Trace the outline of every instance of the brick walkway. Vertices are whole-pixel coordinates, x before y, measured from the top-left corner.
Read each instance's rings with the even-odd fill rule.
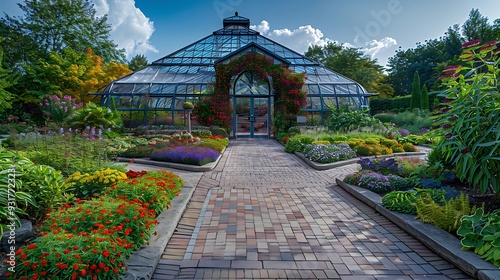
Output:
[[[335,185],[334,180],[356,170],[356,164],[325,171],[317,171],[307,166],[294,156],[286,153],[275,140],[244,140],[233,140],[218,165],[213,171],[204,173],[198,184],[192,199],[165,251],[152,279],[357,279],[469,279],[471,278],[441,258],[382,216]]]

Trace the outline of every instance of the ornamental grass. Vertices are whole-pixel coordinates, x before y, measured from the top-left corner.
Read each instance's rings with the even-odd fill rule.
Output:
[[[66,205],[49,213],[45,222],[40,228],[40,236],[31,244],[16,251],[17,261],[14,267],[5,274],[7,279],[119,279],[127,270],[125,262],[132,253],[146,243],[154,232],[154,227],[158,223],[154,218],[170,204],[170,200],[178,194],[183,184],[183,180],[171,172],[165,171],[145,172],[128,171],[127,175],[128,179],[119,181],[105,190],[103,196],[86,200],[76,199],[75,205]]]

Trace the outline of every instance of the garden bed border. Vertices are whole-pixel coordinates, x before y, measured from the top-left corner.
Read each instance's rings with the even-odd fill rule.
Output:
[[[139,250],[135,251],[127,261],[127,273],[120,279],[129,280],[147,280],[151,279],[167,245],[185,211],[196,188],[192,183],[185,181],[185,183],[181,190],[180,194],[171,200],[170,207],[163,210],[156,219],[160,223],[155,227],[155,231],[159,234],[151,236],[147,245],[142,246]]]
[[[472,251],[465,251],[461,250],[462,246],[460,242],[456,237],[449,233],[430,224],[423,223],[416,219],[415,216],[391,211],[383,207],[381,201],[383,197],[369,190],[348,184],[337,178],[336,183],[343,189],[358,199],[362,201],[390,220],[433,251],[468,274],[478,279],[483,280],[500,279],[500,269],[483,259]]]
[[[428,154],[425,152],[411,152],[395,153],[387,155],[370,156],[364,157],[358,157],[346,160],[325,164],[317,163],[312,161],[305,157],[303,153],[298,152],[294,152],[297,156],[307,163],[308,165],[317,170],[326,170],[342,166],[356,163],[362,158],[374,159],[377,158],[381,159],[395,157],[395,158],[399,157],[418,156],[424,156]]]

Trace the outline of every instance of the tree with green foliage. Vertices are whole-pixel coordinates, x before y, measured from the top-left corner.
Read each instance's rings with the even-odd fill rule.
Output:
[[[487,17],[481,14],[478,9],[472,9],[469,14],[469,17],[463,25],[462,27],[463,35],[465,41],[480,40],[484,42],[499,39],[494,37],[494,26],[490,25]]]
[[[382,97],[388,97],[392,96],[393,92],[392,86],[386,82],[386,75],[382,66],[379,65],[376,59],[372,59],[367,55],[363,53],[360,49],[356,48],[340,46],[330,41],[326,46],[310,46],[304,55],[309,58],[323,64],[328,68],[353,80],[361,84],[368,92],[377,93]]]
[[[496,40],[500,40],[500,19],[493,20],[493,24],[488,23],[488,18],[481,15],[478,9],[472,9],[468,18],[462,26],[456,24],[448,28],[444,35],[436,39],[425,40],[424,42],[418,42],[415,47],[404,50],[400,48],[395,55],[389,58],[388,63],[388,77],[387,81],[392,85],[395,91],[394,96],[402,96],[410,94],[412,89],[412,78],[415,71],[419,72],[421,83],[426,86],[430,91],[439,90],[440,84],[439,78],[444,68],[449,65],[456,65],[459,57],[462,51],[462,44],[467,41],[474,40],[491,41]]]
[[[6,14],[0,21],[0,35],[6,39],[2,44],[11,62],[18,63],[31,63],[48,57],[51,52],[60,53],[67,47],[83,52],[87,47],[92,49],[107,62],[114,61],[125,62],[125,51],[117,49],[117,45],[110,39],[111,26],[107,22],[107,16],[98,17],[91,1],[87,0],[26,0],[18,5],[25,15],[12,17]]]
[[[138,54],[132,58],[128,64],[129,69],[133,70],[131,71],[136,71],[141,69],[148,65],[148,63],[147,59],[144,55],[140,54]]]
[[[4,68],[3,58],[4,54],[3,50],[0,46],[0,114],[6,110],[11,108],[11,102],[13,98],[12,93],[7,90],[11,86],[15,85],[20,76],[19,73],[14,73],[10,70]],[[0,37],[0,43],[2,40]]]
[[[421,100],[420,98],[421,104],[421,109],[428,110],[429,110],[429,97],[427,87],[425,84],[421,90]]]
[[[412,109],[417,108],[421,108],[421,92],[420,79],[418,71],[417,70],[414,74],[414,76],[412,86],[412,96],[410,104],[410,108]]]

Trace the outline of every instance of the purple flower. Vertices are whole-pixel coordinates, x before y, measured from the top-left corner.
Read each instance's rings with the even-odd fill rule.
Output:
[[[203,165],[210,162],[214,162],[219,156],[218,152],[212,149],[203,147],[189,146],[177,146],[173,148],[167,148],[163,150],[159,151],[153,153],[150,157],[153,160],[172,162],[189,164],[198,165]]]

